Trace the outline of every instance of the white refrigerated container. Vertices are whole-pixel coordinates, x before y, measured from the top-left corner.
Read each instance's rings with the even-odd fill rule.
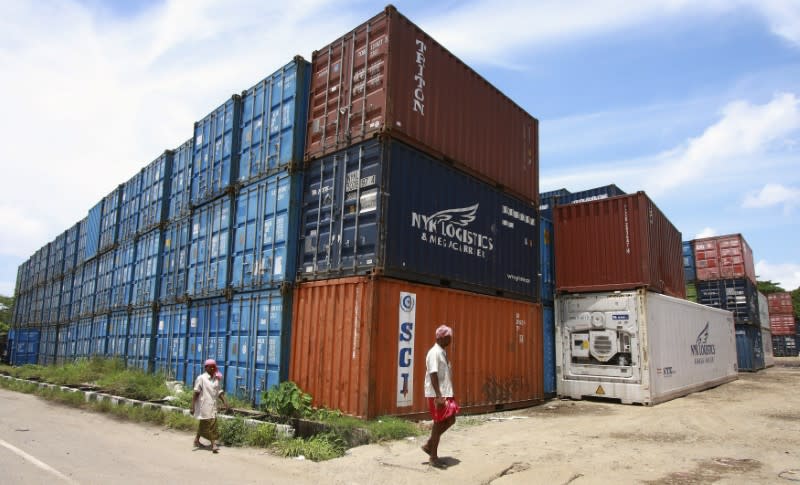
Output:
[[[774,350],[773,352],[772,334],[770,330],[762,328],[761,329],[764,360],[765,367],[771,367],[775,365]]]
[[[578,399],[588,396],[615,399],[624,403],[655,404],[719,385],[737,379],[737,358],[733,314],[727,311],[641,290],[559,295],[556,299],[556,375],[558,395]]]

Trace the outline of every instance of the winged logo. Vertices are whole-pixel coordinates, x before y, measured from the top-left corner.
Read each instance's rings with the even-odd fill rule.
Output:
[[[709,328],[710,322],[707,322],[703,330],[699,333],[696,341],[696,345],[701,345],[706,344],[708,339],[709,333]]]
[[[463,227],[464,227],[475,220],[479,204],[477,203],[468,207],[452,209],[448,209],[437,212],[429,216],[426,221],[426,229],[429,231],[434,231],[436,226],[440,223],[449,223]]]

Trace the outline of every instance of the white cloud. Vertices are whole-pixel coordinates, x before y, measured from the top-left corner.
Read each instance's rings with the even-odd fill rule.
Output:
[[[800,204],[800,189],[792,187],[787,187],[781,184],[770,183],[763,186],[761,190],[754,194],[748,194],[745,198],[742,204],[742,208],[765,208],[779,205],[783,205],[786,210],[796,205]]]
[[[713,228],[709,227],[705,227],[698,233],[694,236],[694,239],[700,239],[705,238],[712,237],[717,235],[717,230]]]
[[[605,34],[652,24],[659,25],[666,21],[682,17],[712,16],[732,12],[748,15],[754,12],[763,18],[772,33],[800,47],[800,2],[794,0],[653,0],[631,2],[627,0],[563,0],[557,1],[499,0],[481,0],[459,3],[455,7],[448,5],[448,11],[419,21],[422,27],[458,55],[476,61],[519,69],[514,60],[516,54],[523,50],[550,48],[555,43],[583,40]],[[480,32],[480,41],[476,42],[475,35]]]
[[[789,292],[800,287],[800,264],[790,263],[780,263],[774,264],[762,259],[756,263],[756,273],[760,280],[769,280],[779,285]]]

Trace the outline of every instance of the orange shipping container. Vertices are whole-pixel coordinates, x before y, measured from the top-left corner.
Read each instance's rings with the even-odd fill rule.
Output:
[[[734,278],[747,278],[754,283],[756,282],[753,253],[751,248],[741,234],[730,234],[732,235],[717,236],[694,240],[696,273],[697,279],[701,281],[709,281]]]
[[[435,329],[442,323],[450,325],[454,332],[453,341],[447,350],[452,365],[455,395],[462,409],[477,412],[528,405],[543,399],[543,350],[541,305],[373,276],[347,278],[304,283],[296,288],[294,297],[293,326],[289,378],[314,397],[314,405],[339,410],[347,414],[368,418],[384,415],[423,416],[427,411],[424,395],[425,355],[434,342]]]
[[[768,310],[770,315],[793,315],[794,311],[791,293],[788,292],[772,293],[768,295]]]

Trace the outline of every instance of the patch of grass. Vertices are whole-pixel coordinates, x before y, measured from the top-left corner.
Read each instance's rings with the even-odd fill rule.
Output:
[[[169,395],[170,393],[163,378],[153,375],[149,375],[138,369],[122,369],[105,375],[96,380],[97,386],[112,393],[134,399],[141,400],[150,400],[159,399]]]
[[[0,387],[11,391],[24,393],[29,394],[34,394],[38,388],[36,384],[11,380],[4,379],[0,379]]]
[[[277,441],[273,447],[274,451],[281,456],[290,457],[302,456],[313,461],[323,461],[343,456],[347,448],[345,443],[337,436],[333,433],[319,434],[306,440],[299,438],[284,439]]]
[[[220,436],[220,441],[229,446],[245,446],[245,440],[248,430],[248,426],[242,418],[234,418],[232,419],[219,420],[218,424]]]
[[[165,412],[164,424],[167,428],[186,431],[196,431],[198,424],[197,420],[190,416],[185,415],[181,413],[169,412]]]
[[[353,439],[358,430],[365,430],[368,436],[368,440],[370,443],[402,439],[407,437],[421,435],[422,431],[417,424],[397,417],[380,417],[374,420],[366,421],[350,416],[344,415],[340,412],[323,409],[315,410],[313,418],[329,426],[333,432],[339,435],[346,441],[352,443],[358,441]]]
[[[255,426],[251,426],[248,431],[245,440],[246,444],[253,447],[266,448],[273,444],[277,438],[277,430],[275,425],[271,424],[262,424]]]

